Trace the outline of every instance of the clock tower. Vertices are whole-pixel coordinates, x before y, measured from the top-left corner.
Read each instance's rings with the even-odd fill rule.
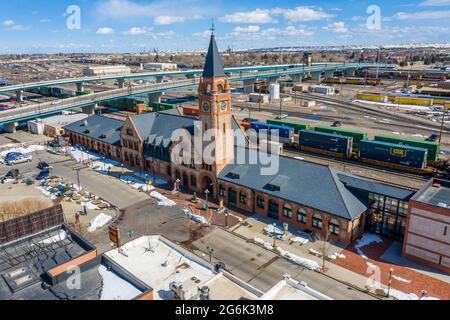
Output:
[[[212,32],[203,73],[198,89],[199,99],[199,114],[202,125],[203,134],[212,139],[206,139],[212,141],[215,152],[211,153],[213,159],[204,159],[211,164],[214,175],[218,175],[223,168],[234,158],[234,136],[231,127],[231,91],[229,82],[223,68],[215,39],[214,28]]]

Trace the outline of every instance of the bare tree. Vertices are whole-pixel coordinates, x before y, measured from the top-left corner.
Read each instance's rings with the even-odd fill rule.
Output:
[[[324,272],[325,268],[326,257],[329,255],[332,248],[330,243],[329,240],[329,233],[328,231],[325,235],[321,232],[316,234],[316,245],[315,247],[317,251],[321,254],[322,258],[322,272],[323,270]]]

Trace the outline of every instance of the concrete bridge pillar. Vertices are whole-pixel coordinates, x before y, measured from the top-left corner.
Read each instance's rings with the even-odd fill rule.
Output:
[[[156,83],[162,83],[164,79],[164,76],[157,76],[156,79]]]
[[[354,77],[355,75],[356,69],[346,69],[345,71],[345,75],[347,76]]]
[[[81,82],[77,83],[76,82],[77,90],[78,91],[84,91],[83,83]]]
[[[290,77],[294,83],[301,83],[302,81],[303,75],[301,74],[294,74],[296,75],[291,75]]]
[[[17,129],[18,123],[16,122],[12,122],[14,123],[8,123],[4,125],[4,128],[6,132],[11,133],[15,133],[16,131],[16,127]]]
[[[97,104],[92,104],[94,105],[90,105],[88,106],[82,107],[82,112],[89,115],[93,115],[95,114],[95,110],[99,107],[98,106]]]
[[[118,80],[117,78],[118,88],[124,88],[125,84],[125,79],[121,78],[119,78]]]
[[[325,78],[330,78],[334,77],[334,71],[332,70],[328,71],[325,71]]]
[[[244,80],[243,83],[244,89],[244,93],[247,94],[254,93],[254,86],[255,80],[253,79],[249,79],[251,80]]]
[[[157,92],[159,93],[153,93],[148,95],[149,103],[150,106],[153,103],[159,103],[161,102],[161,98],[163,94],[162,92]]]
[[[268,84],[275,83],[279,80],[279,77],[277,76],[273,77],[268,78]]]
[[[24,99],[23,94],[23,90],[20,90],[16,91],[16,100],[20,102],[22,102]]]
[[[320,82],[322,78],[322,74],[319,70],[319,72],[311,72],[311,79],[315,81]]]

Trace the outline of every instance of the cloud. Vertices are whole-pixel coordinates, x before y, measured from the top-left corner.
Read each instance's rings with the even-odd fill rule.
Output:
[[[186,18],[181,16],[157,16],[156,18],[155,16],[154,24],[157,25],[169,25],[174,23],[178,23],[186,21]]]
[[[211,30],[205,30],[202,32],[197,32],[192,34],[193,37],[198,37],[204,39],[209,38],[211,35]]]
[[[291,37],[308,37],[313,35],[315,33],[302,27],[288,26],[285,28],[268,28],[263,30],[258,26],[250,26],[246,28],[244,27],[236,27],[233,32],[230,33],[225,36],[225,39],[232,40],[259,41],[274,40],[282,38]]]
[[[392,18],[396,20],[428,20],[445,19],[445,20],[449,19],[450,15],[450,10],[442,10],[440,11],[420,11],[412,13],[399,12],[395,14]]]
[[[114,29],[113,29],[109,27],[101,27],[103,28],[99,28],[96,32],[96,34],[101,35],[111,35],[115,33]]]
[[[40,19],[40,21],[38,22],[43,23],[47,23],[51,22],[51,19],[43,18],[45,19]]]
[[[3,26],[8,27],[10,27],[14,25],[15,24],[13,20],[6,20],[3,22]]]
[[[241,27],[239,26],[234,29],[234,32],[239,33],[252,33],[260,31],[260,27],[257,25],[251,25],[247,27]]]
[[[329,30],[336,33],[345,33],[349,30],[348,29],[345,25],[345,23],[341,21],[342,22],[335,22],[324,27],[322,28],[325,30]]]
[[[422,2],[418,5],[423,7],[438,6],[450,6],[450,0],[429,0]]]
[[[13,25],[12,27],[8,28],[8,30],[17,31],[26,31],[31,29],[31,27],[30,26],[20,25]]]
[[[126,31],[122,34],[127,35],[135,36],[138,35],[153,35],[153,28],[143,27],[134,27]]]
[[[269,10],[256,9],[256,10],[248,12],[237,12],[230,14],[228,14],[220,18],[219,21],[227,23],[255,23],[259,24],[272,23],[278,23],[270,14]]]
[[[327,19],[333,17],[334,15],[325,12],[321,10],[316,10],[312,8],[308,7],[297,7],[293,9],[289,9],[277,8],[272,10],[272,14],[281,14],[287,20],[291,22],[310,21],[315,21]]]

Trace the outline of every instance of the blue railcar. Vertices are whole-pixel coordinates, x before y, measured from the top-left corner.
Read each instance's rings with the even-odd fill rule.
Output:
[[[386,142],[378,141],[362,140],[360,143],[360,158],[385,162],[394,164],[422,169],[426,168],[428,153],[427,149],[415,147],[399,144],[395,144]]]
[[[301,130],[299,133],[299,143],[300,147],[306,150],[313,149],[309,151],[317,150],[321,150],[333,154],[339,155],[346,158],[350,156],[352,150],[353,142],[353,138],[346,136],[309,130]]]
[[[254,130],[255,130],[258,134],[260,130],[267,130],[267,135],[269,136],[273,136],[278,133],[280,143],[291,143],[293,142],[294,134],[294,129],[289,127],[283,126],[264,123],[258,122],[251,122],[250,124],[250,128]]]

